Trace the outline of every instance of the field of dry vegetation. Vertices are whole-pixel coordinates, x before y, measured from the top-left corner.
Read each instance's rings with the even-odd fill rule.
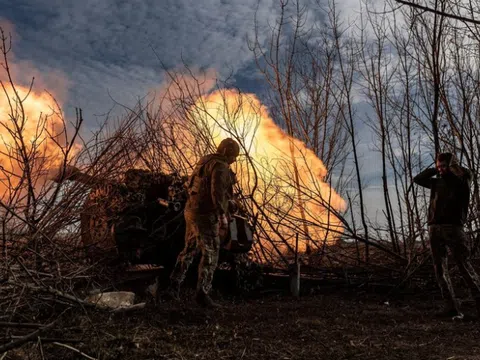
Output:
[[[166,303],[134,313],[112,315],[104,312],[76,310],[62,317],[57,329],[46,334],[19,349],[9,351],[4,359],[139,359],[312,359],[450,359],[463,360],[480,358],[479,329],[471,303],[464,304],[464,309],[469,318],[461,322],[435,319],[434,313],[441,304],[435,295],[408,295],[385,303],[385,296],[354,290],[338,288],[294,299],[286,295],[269,295],[254,299],[241,299],[225,298],[219,302],[225,307],[219,310],[205,310],[196,306],[185,293],[185,301],[178,303]],[[58,343],[73,347],[68,348]]]

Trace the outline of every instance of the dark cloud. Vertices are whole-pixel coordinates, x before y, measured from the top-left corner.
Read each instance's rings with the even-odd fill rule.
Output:
[[[247,69],[254,56],[247,46],[246,35],[253,35],[255,11],[261,25],[260,34],[266,36],[268,24],[273,22],[279,9],[275,0],[241,0],[205,0],[201,1],[185,0],[148,0],[144,1],[100,0],[65,1],[55,0],[38,1],[34,0],[0,0],[0,15],[15,25],[18,40],[15,45],[15,53],[18,60],[32,62],[40,70],[46,72],[51,69],[65,73],[70,82],[67,108],[81,106],[90,114],[103,112],[109,109],[112,103],[109,97],[109,92],[117,101],[130,103],[153,87],[158,86],[162,80],[162,69],[160,62],[173,68],[183,61],[198,68],[213,68],[222,74],[236,74],[242,69]],[[249,78],[246,73],[241,78]]]

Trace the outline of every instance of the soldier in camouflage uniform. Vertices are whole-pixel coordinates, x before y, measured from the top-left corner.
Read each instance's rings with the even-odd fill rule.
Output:
[[[196,301],[201,305],[208,307],[217,307],[218,305],[209,297],[213,276],[217,266],[220,247],[220,232],[227,230],[229,219],[229,202],[232,198],[233,190],[233,182],[230,164],[235,162],[240,150],[238,143],[231,138],[227,138],[220,143],[215,154],[206,155],[199,161],[190,178],[187,185],[189,197],[185,206],[184,215],[186,222],[185,245],[184,249],[178,256],[176,265],[171,275],[171,286],[167,292],[174,298],[178,298],[178,291],[197,252],[202,253],[198,271],[198,278],[196,296]]]
[[[447,248],[450,250],[459,268],[461,275],[469,287],[473,298],[477,301],[477,311],[480,315],[480,281],[477,274],[468,260],[469,254],[466,237],[463,227],[467,217],[470,194],[470,184],[472,177],[471,172],[466,168],[459,166],[453,154],[449,153],[442,153],[437,156],[436,163],[436,168],[430,168],[423,171],[413,179],[416,184],[431,189],[428,219],[430,243],[436,277],[446,303],[445,309],[437,315],[451,317],[463,317],[456,299],[448,271],[447,256]]]

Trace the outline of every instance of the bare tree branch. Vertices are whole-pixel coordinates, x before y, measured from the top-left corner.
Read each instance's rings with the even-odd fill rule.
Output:
[[[434,9],[426,6],[403,0],[394,0],[397,2],[401,4],[405,5],[418,9],[436,14],[450,18],[451,18],[465,22],[480,25],[480,20],[472,19],[474,18],[469,18],[453,14],[447,13],[443,11]]]

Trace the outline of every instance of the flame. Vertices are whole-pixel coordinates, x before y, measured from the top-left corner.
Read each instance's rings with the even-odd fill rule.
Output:
[[[30,91],[27,87],[17,86],[13,87],[7,83],[3,83],[3,90],[0,96],[0,199],[7,197],[14,192],[21,179],[25,174],[25,164],[22,157],[27,156],[29,160],[30,171],[36,187],[41,186],[39,180],[44,179],[48,174],[48,169],[59,167],[65,158],[62,152],[66,148],[65,143],[64,124],[59,108],[52,96],[46,92],[40,92]],[[70,157],[79,149],[76,145],[70,153]],[[18,150],[22,148],[25,150],[23,154]]]
[[[201,97],[197,101],[191,112],[198,126],[208,128],[216,146],[226,137],[234,137],[240,140],[252,161],[242,159],[236,163],[236,171],[240,186],[244,193],[249,193],[255,188],[254,199],[266,216],[259,218],[266,232],[265,236],[278,241],[280,236],[295,249],[296,233],[301,232],[297,249],[301,252],[305,251],[307,244],[313,242],[319,246],[336,241],[343,228],[340,221],[331,210],[340,212],[345,210],[347,202],[324,181],[328,171],[322,161],[300,140],[289,136],[271,119],[267,109],[254,94],[241,94],[234,90],[222,89]],[[280,241],[274,246],[285,250]]]

